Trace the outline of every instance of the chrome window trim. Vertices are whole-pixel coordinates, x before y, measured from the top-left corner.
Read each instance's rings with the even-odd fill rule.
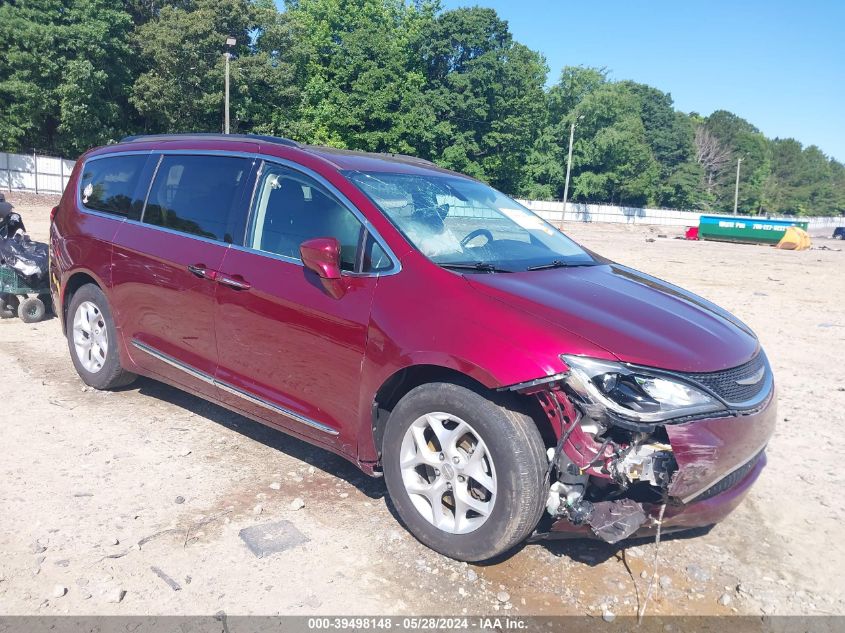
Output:
[[[305,267],[301,259],[259,250],[244,246],[232,244],[230,249],[257,255],[287,263],[294,264],[301,267]]]
[[[163,227],[147,223],[137,220],[127,218],[123,220],[125,223],[150,229],[177,236],[190,238],[195,240],[222,247],[223,248],[228,248],[232,245],[226,242],[192,234],[186,233],[173,229],[167,227]]]
[[[336,436],[340,433],[333,428],[302,415],[258,397],[214,377],[174,358],[136,339],[132,339],[132,345],[141,351],[203,382],[217,387],[229,393],[300,423],[330,435]]]
[[[79,201],[79,207],[86,215],[90,215],[115,221],[121,223],[127,220],[126,216],[117,215],[95,210],[82,206],[81,201]]]
[[[108,214],[89,209],[82,204],[79,187],[76,188],[77,206],[81,212],[147,227],[151,229],[223,246],[293,264],[304,266],[300,258],[292,258],[251,248],[244,245],[223,242],[142,222],[149,196],[163,156],[168,155],[201,155],[243,157],[280,165],[309,176],[323,186],[333,195],[362,223],[392,262],[392,267],[386,270],[362,273],[343,271],[341,276],[352,277],[377,277],[398,274],[402,269],[401,262],[369,220],[346,196],[320,174],[294,161],[258,152],[200,149],[174,149],[159,148],[148,150],[124,150],[106,153],[88,158],[83,164],[83,171],[89,161],[110,157],[129,155],[144,155],[159,154],[160,157],[148,186],[142,209],[141,220],[133,220],[128,217]],[[249,202],[246,226],[248,231],[252,217],[252,207],[260,173],[258,171]],[[245,235],[240,238],[245,241]]]

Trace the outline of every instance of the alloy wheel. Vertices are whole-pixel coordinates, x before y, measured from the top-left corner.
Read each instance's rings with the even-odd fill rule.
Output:
[[[426,520],[441,530],[454,534],[465,534],[474,531],[486,522],[492,512],[496,500],[497,486],[496,473],[492,458],[482,438],[470,424],[450,413],[434,412],[422,416],[413,422],[404,435],[399,456],[403,484],[414,506]]]
[[[75,351],[78,359],[84,368],[91,373],[97,373],[104,365],[108,351],[108,332],[102,312],[94,302],[86,301],[79,305],[74,316],[73,325],[73,339]]]

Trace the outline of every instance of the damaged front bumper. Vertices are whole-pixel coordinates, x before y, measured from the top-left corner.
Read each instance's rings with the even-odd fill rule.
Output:
[[[732,485],[713,496],[693,500],[686,504],[668,504],[665,510],[661,531],[665,534],[712,526],[722,521],[739,506],[767,463],[766,454],[762,452],[750,460],[751,467]],[[535,536],[542,538],[600,538],[588,524],[575,525],[569,519],[557,519]],[[660,504],[640,503],[647,520],[626,538],[652,537],[656,533]]]
[[[565,381],[532,386],[522,392],[536,396],[559,438],[556,452],[549,451],[550,462],[549,517],[541,529],[546,536],[593,537],[612,543],[628,538],[654,535],[661,507],[665,504],[661,529],[664,533],[710,526],[722,520],[738,506],[766,464],[764,449],[773,433],[776,419],[776,393],[773,385],[765,398],[753,410],[733,410],[709,417],[676,421],[670,420],[653,426],[651,432],[636,432],[615,428],[612,422],[599,425],[575,394],[567,392]]]

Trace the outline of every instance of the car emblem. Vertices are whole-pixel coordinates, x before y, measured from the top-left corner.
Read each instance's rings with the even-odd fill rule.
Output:
[[[763,377],[765,373],[765,367],[762,367],[757,371],[749,377],[745,378],[735,381],[737,385],[746,386],[754,385],[760,382]]]

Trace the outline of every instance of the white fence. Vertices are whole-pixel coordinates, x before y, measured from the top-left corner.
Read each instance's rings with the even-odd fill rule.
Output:
[[[39,193],[62,193],[67,183],[75,162],[61,158],[26,154],[0,153],[0,189],[11,191],[27,191]]]
[[[565,214],[562,202],[521,200],[520,202],[551,223],[558,226],[562,221],[566,223],[579,222],[596,222],[652,225],[681,227],[698,226],[700,215],[712,215],[698,211],[683,211],[679,210],[642,208],[595,204],[567,203]],[[809,231],[828,229],[845,224],[845,218],[837,217],[781,218],[771,218],[807,221]],[[733,218],[760,219],[753,216],[729,216]]]
[[[556,225],[565,222],[586,222],[638,224],[682,227],[698,225],[701,212],[664,209],[640,208],[598,204],[567,203],[565,214],[562,202],[521,200],[521,202],[545,219]],[[26,154],[0,153],[0,190],[13,190],[41,193],[61,193],[67,184],[75,162],[61,158]],[[824,230],[845,224],[843,217],[813,217],[800,219],[808,221],[810,231]]]

